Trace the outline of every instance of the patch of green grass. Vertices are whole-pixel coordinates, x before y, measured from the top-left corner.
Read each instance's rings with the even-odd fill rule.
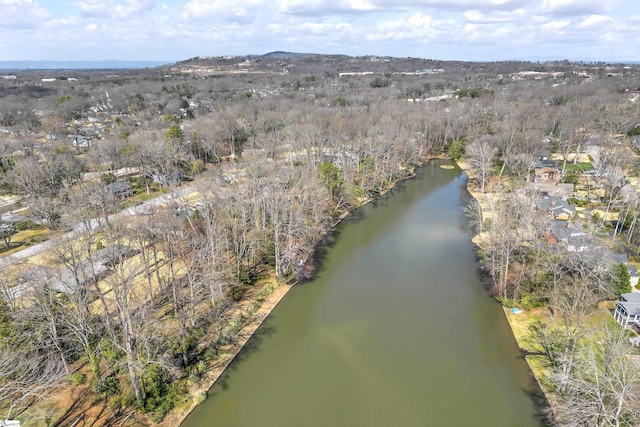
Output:
[[[257,294],[258,300],[262,300],[272,293],[279,286],[278,282],[274,280],[265,285]]]
[[[500,162],[492,167],[492,172],[493,170],[494,175],[499,176],[502,169],[502,162]],[[502,175],[505,176],[509,176],[513,174],[513,173],[512,169],[507,166],[505,166],[503,172],[502,170]]]
[[[600,309],[596,311],[588,318],[587,323],[589,325],[589,329],[594,329],[600,327],[600,325],[605,324],[610,327],[613,327],[617,325],[617,323],[611,314],[607,309]]]
[[[580,172],[584,172],[589,171],[594,169],[592,163],[590,162],[580,162],[576,164],[571,163],[567,163],[567,164],[565,168],[565,172],[573,171]]]
[[[139,195],[135,196],[135,199],[143,202],[154,198],[158,196],[158,194],[153,194],[155,193],[148,194],[145,192],[146,193],[137,194]]]
[[[547,379],[550,373],[550,369],[548,365],[548,361],[545,356],[539,355],[527,355],[526,359],[533,374],[546,393],[553,388]]]
[[[530,336],[529,326],[539,321],[546,321],[549,317],[547,307],[542,307],[540,308],[536,308],[532,310],[526,310],[519,314],[511,314],[508,309],[505,311],[515,338],[521,348],[531,350],[533,350],[529,347],[534,347],[530,341],[529,343],[529,334]]]
[[[64,233],[64,230],[57,230],[53,231],[43,228],[23,230],[13,235],[12,239],[11,248],[7,249],[3,242],[0,243],[0,256],[4,257],[20,251],[21,250],[31,245],[43,242],[60,235]]]

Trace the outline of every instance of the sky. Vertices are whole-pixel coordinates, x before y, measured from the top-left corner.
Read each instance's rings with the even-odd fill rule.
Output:
[[[480,61],[527,60],[640,61],[640,0],[0,0],[0,61],[52,60],[81,61],[109,60],[173,62],[197,56],[264,54],[272,51],[427,58],[431,59]]]

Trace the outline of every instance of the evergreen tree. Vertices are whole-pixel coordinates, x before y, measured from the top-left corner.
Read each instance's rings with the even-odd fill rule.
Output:
[[[619,263],[616,268],[614,274],[614,286],[617,297],[621,295],[621,294],[628,293],[632,291],[630,283],[630,275],[627,268],[626,264],[622,263]]]

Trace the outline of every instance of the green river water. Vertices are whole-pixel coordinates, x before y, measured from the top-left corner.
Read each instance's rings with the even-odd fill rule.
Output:
[[[535,390],[526,364],[521,355],[499,304],[486,293],[477,270],[475,254],[463,209],[469,200],[465,174],[457,168],[449,170],[438,167],[444,162],[435,160],[419,170],[416,178],[400,184],[396,190],[353,214],[330,235],[320,251],[316,279],[291,289],[209,393],[209,397],[182,424],[187,427],[408,426],[442,426],[507,427],[543,425],[531,395]]]

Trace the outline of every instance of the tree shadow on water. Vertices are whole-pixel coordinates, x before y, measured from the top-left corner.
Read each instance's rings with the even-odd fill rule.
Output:
[[[531,370],[526,360],[526,356],[543,356],[544,352],[529,351],[519,347],[519,354],[516,358],[523,360],[527,365],[529,381],[529,386],[522,391],[530,398],[534,405],[534,417],[539,421],[540,426],[553,426],[553,421],[550,415],[551,413],[551,406],[538,381]]]
[[[546,397],[533,377],[530,382],[532,383],[530,388],[523,390],[528,396],[534,404],[534,412],[533,416],[540,424],[540,426],[549,427],[553,425],[553,421],[550,415],[551,411],[550,412],[551,407]]]
[[[214,397],[220,392],[216,390],[219,386],[225,391],[229,389],[229,379],[234,371],[236,371],[240,366],[240,364],[250,357],[254,353],[258,351],[265,338],[268,338],[277,332],[277,326],[271,324],[273,321],[273,316],[270,315],[253,334],[238,353],[234,356],[232,360],[208,392],[206,396],[210,399]]]

